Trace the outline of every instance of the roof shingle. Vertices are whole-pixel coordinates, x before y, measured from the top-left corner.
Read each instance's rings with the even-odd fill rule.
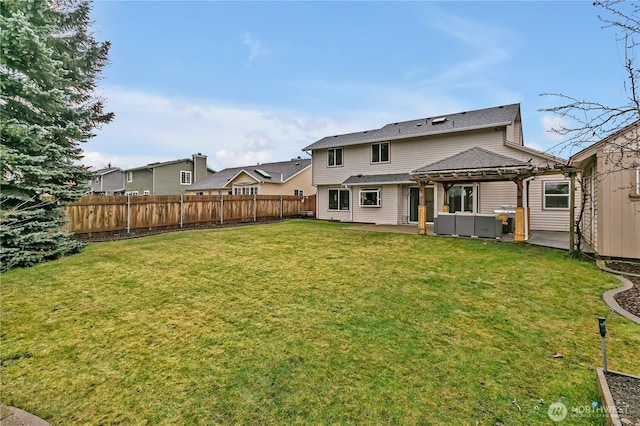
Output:
[[[302,150],[314,150],[328,148],[399,139],[412,137],[433,135],[512,124],[516,120],[520,107],[519,103],[477,110],[463,112],[388,124],[381,128],[359,132],[325,137],[307,146]]]
[[[412,171],[411,174],[424,173],[442,171],[448,171],[488,169],[493,169],[511,167],[520,167],[529,166],[529,163],[515,159],[478,147],[474,147],[454,155]]]
[[[266,182],[283,183],[298,173],[311,165],[311,159],[293,159],[289,161],[269,163],[231,168],[224,169],[197,182],[189,186],[189,190],[214,189],[220,189],[225,187],[229,181],[242,172],[246,173],[257,181]],[[265,171],[270,177],[260,174],[257,170]]]

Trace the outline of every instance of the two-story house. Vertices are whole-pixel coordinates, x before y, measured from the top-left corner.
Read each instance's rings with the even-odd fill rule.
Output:
[[[204,179],[215,172],[207,167],[207,156],[199,153],[192,155],[192,158],[185,158],[172,161],[151,163],[140,167],[131,168],[124,171],[125,177],[124,191],[128,195],[177,195],[183,193],[194,183]]]
[[[315,194],[315,188],[311,183],[311,159],[304,159],[299,157],[288,161],[268,163],[224,169],[194,184],[187,188],[187,193],[193,195],[251,195],[255,194],[266,195],[291,195],[302,196]]]
[[[115,167],[108,167],[106,168],[97,170],[93,173],[95,178],[88,182],[90,189],[90,194],[97,195],[118,195],[124,193],[124,172],[122,169]]]
[[[317,217],[321,219],[383,224],[417,223],[420,194],[417,176],[425,176],[425,171],[447,171],[450,175],[452,166],[466,174],[484,164],[491,167],[510,164],[520,167],[551,169],[563,160],[524,146],[520,109],[520,104],[507,105],[388,124],[380,128],[353,133],[325,137],[302,149],[312,155],[312,183],[317,189]],[[460,183],[448,185],[435,181],[427,182],[423,197],[428,222],[433,222],[439,211],[468,212],[490,214],[515,206],[521,195],[512,181],[471,181],[460,179]],[[530,230],[569,231],[570,187],[569,180],[562,174],[530,176],[524,183],[526,193],[527,221]]]

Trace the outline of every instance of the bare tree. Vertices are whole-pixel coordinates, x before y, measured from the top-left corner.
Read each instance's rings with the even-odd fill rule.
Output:
[[[599,9],[598,17],[603,24],[603,28],[614,29],[616,36],[616,41],[621,44],[624,54],[624,77],[622,89],[625,97],[621,105],[607,105],[594,100],[586,100],[564,94],[546,93],[542,96],[550,96],[560,100],[559,106],[544,109],[540,111],[556,113],[564,118],[559,125],[550,131],[563,137],[562,141],[550,149],[550,151],[573,153],[620,131],[640,120],[640,72],[637,55],[640,45],[640,2],[619,0],[603,0],[592,3]],[[618,169],[629,168],[637,168],[640,164],[640,147],[637,134],[635,131],[631,136],[609,139],[606,152],[611,153],[611,160],[617,164]],[[635,159],[632,163],[619,161],[622,153]]]

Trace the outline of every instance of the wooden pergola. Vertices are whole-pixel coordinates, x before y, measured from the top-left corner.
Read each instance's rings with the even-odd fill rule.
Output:
[[[570,247],[572,251],[575,244],[574,237],[575,178],[576,174],[581,169],[563,165],[555,165],[543,167],[502,156],[479,148],[475,148],[457,155],[457,157],[472,155],[474,160],[478,160],[478,154],[485,157],[490,154],[495,156],[493,161],[483,158],[485,166],[470,168],[461,165],[454,167],[456,162],[460,163],[461,157],[452,162],[455,156],[432,164],[416,170],[411,173],[412,180],[418,183],[419,191],[418,222],[419,234],[426,235],[426,222],[425,187],[427,183],[440,183],[445,191],[445,201],[450,188],[457,184],[473,182],[511,181],[515,183],[517,190],[517,201],[515,215],[515,241],[525,241],[528,237],[528,231],[525,231],[525,208],[523,202],[525,187],[524,183],[527,179],[537,176],[563,174],[570,176]]]

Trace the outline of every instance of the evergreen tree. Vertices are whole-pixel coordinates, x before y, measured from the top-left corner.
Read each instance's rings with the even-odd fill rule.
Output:
[[[94,94],[98,76],[106,63],[110,44],[97,42],[90,31],[90,5],[88,1],[64,0],[2,0],[0,7],[0,235],[1,242],[0,270],[30,265],[78,251],[82,246],[62,229],[64,219],[60,203],[76,200],[88,190],[87,182],[92,178],[88,168],[77,164],[83,153],[78,145],[92,137],[94,129],[112,120],[114,114],[104,113],[102,100]]]

